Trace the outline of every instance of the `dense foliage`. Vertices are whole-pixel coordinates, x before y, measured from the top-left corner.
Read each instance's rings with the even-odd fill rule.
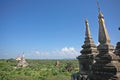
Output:
[[[78,64],[77,60],[59,60],[60,64],[59,66],[55,66],[55,64],[56,60],[27,60],[27,61],[29,64],[30,65],[24,68],[19,67],[18,69],[17,64],[18,62],[16,60],[12,59],[7,59],[9,60],[0,60],[0,80],[71,80],[71,74],[76,72],[77,70],[78,72]],[[66,67],[70,68],[69,67],[71,68],[71,66],[73,67],[72,70],[68,71],[66,68]]]

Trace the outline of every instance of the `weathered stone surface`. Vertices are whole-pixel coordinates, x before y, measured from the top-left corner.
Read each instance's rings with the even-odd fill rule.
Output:
[[[116,48],[115,49],[115,53],[114,51],[115,54],[120,56],[120,42],[118,42]]]

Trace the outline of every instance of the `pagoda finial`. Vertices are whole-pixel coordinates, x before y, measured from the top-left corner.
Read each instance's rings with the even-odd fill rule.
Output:
[[[87,37],[91,38],[90,29],[89,28],[89,24],[87,19],[85,19],[86,31],[86,35],[85,33],[86,37]]]
[[[25,56],[23,51],[22,57],[24,58]]]
[[[98,10],[99,15],[98,18],[104,18],[103,14],[102,13],[100,7],[99,2],[100,1],[96,0],[97,4]]]
[[[99,2],[100,1],[96,0],[98,8],[98,13],[100,13],[101,12]]]
[[[99,42],[103,44],[106,43],[110,43],[110,39],[107,31],[105,23],[104,16],[101,11],[100,8],[98,0],[96,0],[97,2],[98,9],[99,15],[98,14],[99,24]]]

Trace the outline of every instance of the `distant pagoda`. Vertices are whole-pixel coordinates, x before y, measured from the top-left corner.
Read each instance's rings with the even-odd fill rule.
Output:
[[[99,17],[98,15],[99,23],[99,36],[98,40],[100,44],[99,44],[97,48],[99,52],[99,53],[96,57],[95,59],[96,63],[94,63],[92,67],[91,72],[88,77],[89,79],[90,80],[120,80],[120,62],[119,64],[120,57],[113,53],[114,48],[115,47],[111,45],[110,40],[106,27],[104,19],[104,17],[101,11],[99,11]]]
[[[26,60],[25,61],[24,52],[22,56],[23,57],[17,57],[16,59],[18,62],[17,66],[20,67],[24,67],[28,66],[28,64]]]

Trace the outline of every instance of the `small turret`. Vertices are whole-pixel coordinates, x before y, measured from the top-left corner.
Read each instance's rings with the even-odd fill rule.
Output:
[[[82,47],[83,49],[79,52],[81,52],[81,54],[79,57],[78,55],[79,67],[81,75],[86,75],[90,72],[91,66],[94,62],[94,58],[97,54],[97,49],[96,45],[95,45],[90,33],[89,24],[87,19],[85,20],[86,30],[85,35],[85,39],[84,43]]]

